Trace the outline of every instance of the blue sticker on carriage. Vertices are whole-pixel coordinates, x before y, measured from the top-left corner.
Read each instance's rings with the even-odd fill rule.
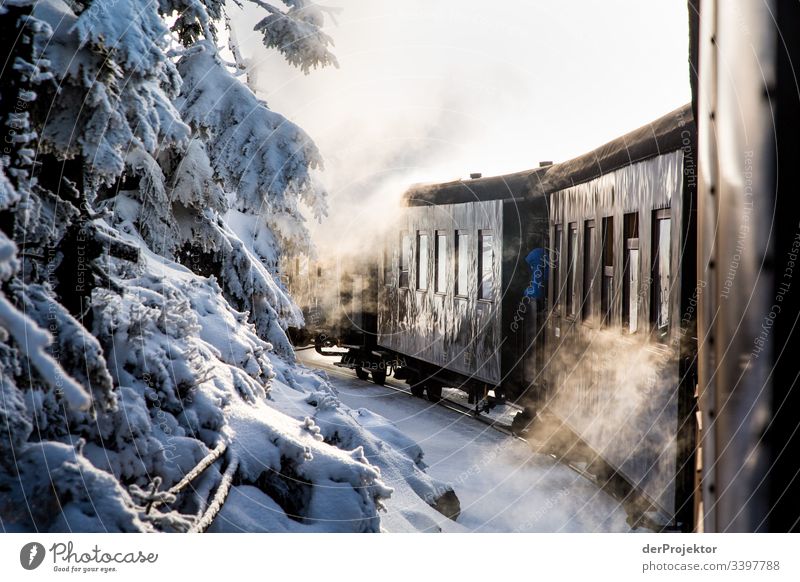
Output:
[[[525,296],[535,299],[541,299],[545,298],[546,294],[548,270],[547,255],[545,248],[535,248],[526,257],[526,261],[532,270],[531,281],[525,292]]]

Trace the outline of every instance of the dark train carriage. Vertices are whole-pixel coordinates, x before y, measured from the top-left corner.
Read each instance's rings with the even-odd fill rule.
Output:
[[[402,367],[394,375],[406,379],[418,396],[426,389],[430,398],[438,398],[444,385],[462,388],[473,396],[482,396],[492,388],[498,397],[519,395],[536,379],[537,337],[545,288],[541,279],[533,283],[536,252],[547,244],[547,213],[545,196],[530,196],[530,172],[502,176],[415,187],[405,194],[405,208],[386,244],[382,264],[378,303],[378,345],[400,356]]]
[[[304,323],[302,328],[289,327],[288,332],[294,346],[301,347],[311,343],[324,355],[339,356],[342,352],[325,351],[326,348],[337,347],[366,351],[375,348],[377,277],[377,259],[366,255],[355,267],[351,262],[323,261],[296,258],[284,266],[284,282],[303,314]],[[361,370],[357,370],[359,376],[365,377]]]
[[[648,503],[645,508],[668,517],[671,526],[690,527],[692,511],[695,377],[693,367],[696,346],[695,315],[695,190],[693,164],[695,133],[691,109],[687,105],[590,153],[532,176],[535,192],[550,192],[550,241],[552,274],[549,284],[547,389],[539,393],[539,405],[554,415]]]

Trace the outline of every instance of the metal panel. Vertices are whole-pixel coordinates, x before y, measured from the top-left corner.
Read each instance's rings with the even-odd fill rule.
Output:
[[[768,502],[763,477],[769,473],[769,455],[762,437],[770,419],[771,364],[774,360],[772,338],[762,331],[774,323],[774,259],[772,247],[774,200],[775,155],[774,113],[768,97],[775,86],[775,51],[778,44],[775,28],[775,3],[734,0],[723,2],[702,2],[700,50],[701,57],[698,124],[701,142],[699,211],[703,235],[699,249],[698,280],[707,282],[700,297],[700,391],[703,414],[703,496],[706,531],[755,531],[767,528]]]
[[[416,232],[425,232],[433,241],[437,231],[445,231],[447,235],[447,288],[439,294],[435,289],[435,244],[430,244],[427,258],[429,262],[427,290],[417,290],[416,269],[412,264],[409,288],[400,288],[392,281],[381,286],[379,298],[378,339],[379,346],[497,385],[501,379],[501,329],[500,306],[502,273],[503,203],[500,199],[480,202],[405,208],[395,235],[387,240],[396,269],[401,232],[412,234],[412,256],[416,258]],[[492,230],[493,270],[494,283],[490,300],[478,300],[478,235],[481,230]],[[460,230],[469,233],[469,243],[466,250],[468,291],[465,297],[455,296],[455,233]]]

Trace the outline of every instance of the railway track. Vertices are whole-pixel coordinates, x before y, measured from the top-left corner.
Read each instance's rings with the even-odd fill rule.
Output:
[[[621,493],[618,487],[612,484],[610,480],[605,482],[592,473],[563,457],[551,452],[541,451],[535,451],[551,458],[574,472],[618,501],[625,509],[629,516],[629,522],[632,527],[641,527],[658,532],[665,531],[670,528],[654,522],[631,507],[640,494],[635,486],[625,478],[625,484],[629,493]],[[452,400],[443,397],[436,402],[430,402],[458,414],[466,416],[491,428],[511,438],[522,441],[535,450],[535,445],[530,441],[513,433],[510,426],[498,423],[487,417],[476,414],[475,410]],[[316,368],[346,380],[357,380],[355,376],[325,362],[314,361],[304,363],[310,367]],[[411,398],[418,398],[411,393],[410,388],[394,385],[387,379],[386,383],[380,386],[366,380],[360,381],[407,395]],[[630,491],[636,491],[635,495]],[[617,478],[624,478],[618,475]]]
[[[437,402],[430,401],[431,404],[435,404],[472,419],[490,427],[506,435],[519,440],[524,441],[526,440],[512,433],[510,426],[497,423],[486,417],[479,414],[475,415],[475,410],[442,396]],[[327,373],[333,373],[334,375],[347,380],[357,380],[355,376],[332,365],[314,360],[316,361],[303,363],[307,366],[323,370]],[[393,385],[387,377],[386,383],[382,385],[378,385],[363,379],[363,382],[405,394],[412,398],[417,398],[411,393],[410,389],[403,386]]]

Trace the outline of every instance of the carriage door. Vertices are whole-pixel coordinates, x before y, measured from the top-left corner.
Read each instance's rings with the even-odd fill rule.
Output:
[[[474,340],[475,350],[475,360],[478,376],[496,382],[500,382],[500,351],[496,336],[495,321],[498,316],[496,300],[498,295],[495,246],[495,238],[493,230],[481,229],[478,233],[477,257],[478,261],[477,269],[478,281]]]
[[[640,268],[640,254],[638,232],[638,213],[631,213],[624,216],[624,248],[623,299],[622,319],[624,328],[630,333],[635,333],[638,329],[638,319],[640,296],[639,288]]]
[[[540,372],[544,364],[544,347],[545,335],[540,328],[541,322],[546,321],[544,316],[545,302],[547,295],[547,287],[549,278],[548,269],[549,262],[548,251],[541,240],[541,246],[536,247],[527,255],[525,260],[531,270],[531,277],[530,282],[524,293],[525,309],[523,314],[522,325],[522,333],[518,334],[517,354],[523,354],[520,384],[524,385],[535,378],[537,385]]]
[[[449,316],[448,285],[449,261],[448,232],[437,229],[434,233],[434,278],[433,310],[432,312],[435,337],[441,338],[442,349],[437,351],[437,363],[443,366],[449,365],[451,356],[451,342],[446,340],[448,329],[448,323],[452,320]]]

